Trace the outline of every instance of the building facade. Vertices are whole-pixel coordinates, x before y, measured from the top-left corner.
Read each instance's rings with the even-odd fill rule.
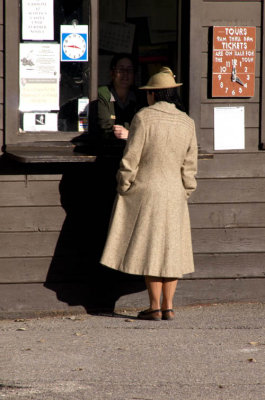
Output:
[[[189,202],[196,272],[184,279],[193,281],[200,280],[227,281],[239,278],[263,280],[265,275],[265,155],[264,151],[265,133],[264,111],[265,87],[264,2],[260,0],[212,0],[168,1],[172,13],[168,29],[164,30],[163,19],[169,21],[167,12],[156,0],[151,14],[148,2],[110,1],[111,8],[95,0],[80,0],[72,7],[62,0],[42,1],[41,9],[36,9],[36,1],[0,0],[0,139],[1,143],[0,174],[0,311],[5,312],[19,312],[35,306],[36,310],[45,311],[47,303],[53,304],[54,310],[65,310],[73,304],[88,309],[113,306],[119,297],[133,291],[143,290],[142,282],[136,279],[130,281],[122,276],[110,276],[110,272],[98,266],[97,262],[104,238],[101,233],[106,227],[108,212],[108,181],[101,193],[98,186],[98,179],[104,179],[104,165],[98,166],[96,154],[87,147],[76,151],[76,138],[91,134],[90,116],[75,111],[73,120],[73,111],[87,99],[92,110],[97,97],[97,86],[106,80],[105,66],[112,54],[125,49],[136,53],[140,64],[139,83],[160,65],[169,64],[176,72],[177,78],[184,83],[181,95],[190,116],[195,119],[199,149],[198,189]],[[79,63],[72,59],[65,62],[56,52],[63,40],[63,34],[72,35],[76,18],[79,24],[88,28],[80,34],[87,40],[87,58]],[[53,26],[44,25],[44,32],[32,33],[26,18],[32,18],[40,29],[32,11],[41,13],[42,18],[54,18]],[[40,70],[33,70],[30,77],[23,69],[23,59],[29,60],[28,54],[33,51],[39,55]],[[59,75],[51,81],[46,63],[52,70],[59,71]],[[108,291],[109,281],[115,282],[115,293]],[[44,130],[38,126],[40,117],[46,119]],[[109,32],[117,32],[109,43],[104,36],[110,37]],[[34,84],[45,94],[37,96]],[[51,107],[43,105],[47,97]]]

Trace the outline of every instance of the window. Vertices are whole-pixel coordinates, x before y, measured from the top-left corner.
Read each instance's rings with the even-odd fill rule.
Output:
[[[50,146],[50,142],[68,142],[73,138],[89,130],[88,116],[89,110],[89,105],[97,99],[97,48],[98,0],[76,0],[72,2],[65,0],[58,0],[37,2],[33,0],[5,0],[5,57],[6,61],[5,112],[5,142],[7,149],[12,145],[37,144],[44,143]]]

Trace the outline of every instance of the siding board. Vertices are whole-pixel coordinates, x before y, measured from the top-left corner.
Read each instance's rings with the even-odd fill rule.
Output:
[[[1,285],[0,298],[2,316],[9,318],[13,315],[13,318],[32,316],[33,313],[38,316],[49,314],[52,309],[55,313],[60,311],[75,312],[85,312],[85,310],[97,310],[98,312],[99,307],[95,306],[95,299],[100,304],[97,292],[91,281],[90,285],[86,284],[72,284],[65,285],[57,284],[52,291],[44,288],[42,284],[8,285]],[[215,280],[208,279],[197,281],[189,280],[185,282],[180,282],[178,289],[175,296],[175,303],[178,307],[190,305],[212,304],[216,303],[231,302],[254,301],[265,302],[264,287],[264,280],[258,279],[227,280],[223,279]],[[122,291],[115,289],[110,293],[120,297],[116,302],[116,311],[122,310],[126,310],[126,303],[127,299],[124,300]],[[54,291],[61,293],[63,288],[64,303],[59,301]],[[136,310],[140,305],[136,295],[136,299],[132,299],[132,305]],[[147,295],[145,292],[139,299],[145,299]],[[72,293],[77,293],[79,290],[79,296],[69,295]],[[138,290],[142,291],[142,284]]]
[[[58,174],[51,174],[50,175],[44,174],[41,175],[39,174],[32,175],[34,174],[28,174],[27,176],[27,180],[30,181],[60,181],[62,177],[62,175]]]
[[[189,203],[201,203],[205,204],[212,203],[250,203],[256,202],[258,203],[265,202],[265,178],[249,178],[243,179],[236,178],[232,179],[198,179],[198,187],[194,194],[190,197]]]
[[[0,206],[33,206],[60,205],[59,187],[59,183],[54,181],[48,182],[44,181],[44,182],[33,181],[31,182],[2,182],[0,186],[1,190],[0,193]]]
[[[242,254],[239,253],[235,254],[194,254],[195,270],[193,274],[186,275],[183,279],[195,279],[244,278],[261,278],[265,276],[265,253],[256,253]],[[42,258],[25,258],[21,259],[13,258],[4,258],[0,259],[0,284],[29,283],[44,283],[50,268],[52,257],[44,257]],[[54,282],[73,282],[77,280],[82,282],[84,278],[89,279],[89,273],[88,269],[79,269],[79,266],[89,265],[89,260],[82,259],[77,257],[71,258],[67,257],[60,260],[56,260],[56,272],[51,276],[49,273],[49,278]]]
[[[232,253],[265,252],[265,228],[238,228],[218,229],[202,228],[192,230],[193,249],[195,253]],[[0,252],[0,258],[16,257],[20,258],[27,257],[52,257],[60,234],[57,232],[36,232],[32,233],[25,232],[21,233],[0,233],[0,241],[1,245]],[[63,256],[78,255],[80,257],[88,253],[89,249],[82,246],[72,246],[72,241],[73,237],[71,233],[68,236],[66,232],[64,235],[64,246],[56,250],[57,256]]]
[[[239,4],[232,1],[225,1],[223,2],[214,3],[208,2],[203,4],[202,17],[202,26],[220,25],[221,26],[229,24],[237,26],[246,25],[261,26],[262,4],[261,2],[253,3],[241,2],[239,7]]]
[[[3,106],[1,103],[0,108],[0,129],[3,130]]]
[[[65,218],[65,212],[62,207],[50,207],[6,207],[0,208],[0,232],[34,232],[43,231],[41,232],[50,231],[60,231]]]
[[[234,229],[193,229],[192,231],[193,249],[194,253],[232,253],[265,252],[265,228],[238,228]]]
[[[20,258],[27,257],[41,257],[52,256],[54,252],[57,241],[59,237],[59,232],[40,232],[30,233],[24,232],[22,233],[0,233],[0,241],[1,245],[0,250],[0,258],[11,257],[16,257]]]
[[[49,175],[45,174],[41,175],[35,175],[21,174],[17,175],[16,173],[14,173],[7,175],[3,174],[2,176],[0,173],[0,184],[1,186],[1,182],[25,182],[25,183],[29,181],[41,181],[39,182],[46,181],[60,181],[62,177],[62,175],[58,175],[54,174]]]
[[[4,102],[3,93],[3,87],[4,85],[3,84],[4,80],[0,78],[0,102],[3,103]]]
[[[5,0],[0,0],[0,24],[3,24],[3,1]]]
[[[51,257],[41,258],[23,258],[19,259],[15,258],[4,258],[0,259],[0,283],[22,283],[45,282],[46,278],[52,259]]]
[[[3,26],[0,26],[0,50],[1,52],[4,48],[3,37]]]
[[[227,279],[232,278],[253,278],[257,277],[264,278],[265,274],[265,253],[256,253],[242,254],[239,253],[235,254],[194,254],[195,269],[195,273],[186,276],[186,278],[212,279],[225,278]]]
[[[242,178],[254,177],[256,178],[261,177],[265,177],[265,152],[256,152],[250,153],[215,153],[213,159],[209,160],[199,160],[198,167],[198,178],[233,178],[237,177]]]
[[[0,77],[3,77],[3,54],[4,53],[0,52]]]
[[[265,203],[239,203],[237,204],[230,203],[226,204],[190,204],[189,207],[192,228],[220,228],[243,227],[265,227]]]
[[[19,259],[15,258],[4,258],[0,259],[0,263],[1,267],[0,272],[0,283],[24,283],[45,282],[49,272],[49,281],[58,282],[65,282],[69,281],[73,282],[78,280],[82,282],[85,276],[87,277],[91,274],[88,268],[89,264],[89,258],[81,258],[77,257],[64,257],[56,259],[56,271],[50,273],[50,264],[55,260],[51,257],[44,257],[40,258],[36,257]]]
[[[91,249],[89,246],[88,237],[86,241],[83,235],[78,243],[75,237],[79,237],[80,232],[63,231],[63,240],[59,232],[22,232],[16,233],[10,232],[4,233],[0,233],[0,241],[1,245],[0,250],[0,258],[7,258],[42,257],[53,257],[56,247],[56,257],[66,256],[64,257],[73,256],[83,257],[86,255],[94,254],[95,248],[95,243],[91,243]],[[59,246],[55,247],[59,238],[61,238],[61,242]]]

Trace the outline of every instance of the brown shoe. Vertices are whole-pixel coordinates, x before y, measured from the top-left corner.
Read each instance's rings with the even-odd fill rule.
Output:
[[[140,312],[139,313],[137,317],[138,319],[147,320],[152,320],[157,321],[161,320],[162,316],[161,309],[153,310],[148,309]]]
[[[162,310],[162,319],[165,320],[173,320],[175,316],[174,311],[173,309],[169,309],[165,310]]]

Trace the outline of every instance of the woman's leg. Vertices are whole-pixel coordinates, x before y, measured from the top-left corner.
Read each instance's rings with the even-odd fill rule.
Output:
[[[163,295],[162,306],[162,311],[165,310],[173,309],[173,300],[177,285],[178,281],[177,279],[165,278],[163,279],[162,290]]]
[[[145,280],[149,296],[150,304],[150,310],[157,310],[161,308],[161,303],[160,305],[161,299],[163,280],[163,278],[149,276],[145,276]]]

